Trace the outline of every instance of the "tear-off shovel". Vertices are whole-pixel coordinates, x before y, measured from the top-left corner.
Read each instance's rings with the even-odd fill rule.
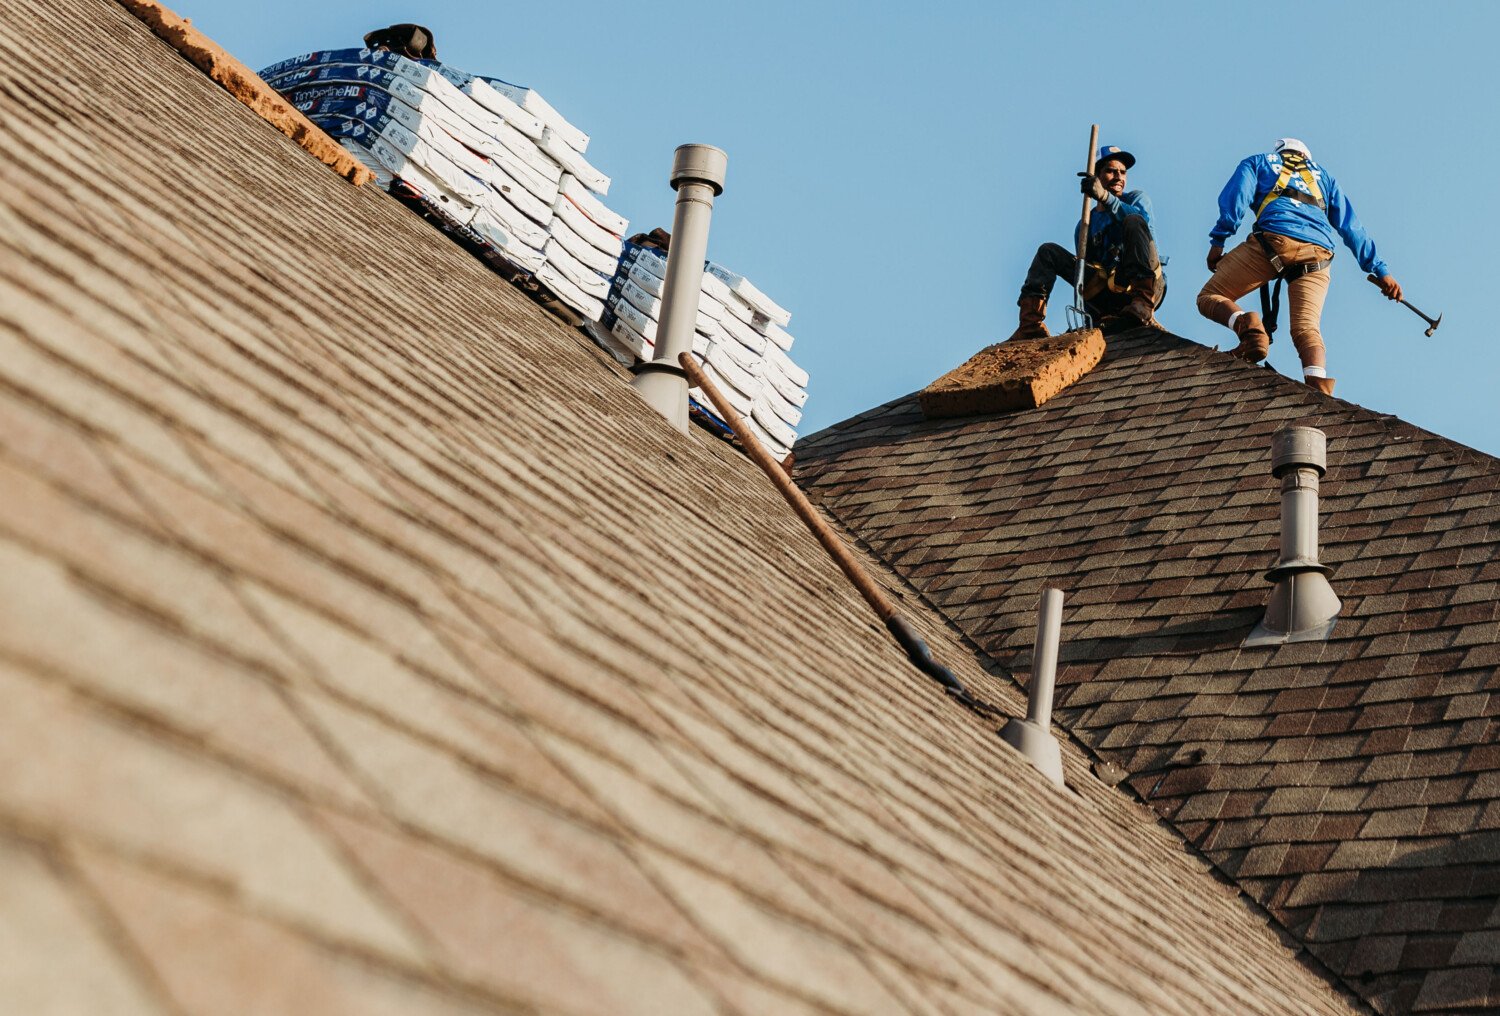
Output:
[[[1442,319],[1442,312],[1435,319],[1430,317],[1404,299],[1397,300],[1420,317],[1429,325],[1424,334],[1429,337],[1433,335],[1440,324]],[[1377,276],[1371,274],[1366,277],[1371,283],[1379,285],[1381,281]]]
[[[1082,295],[1092,199],[1086,194],[1083,199],[1080,227],[1076,240],[1077,264],[1074,291],[1074,304],[1067,309],[1067,320],[1070,331],[1087,329],[1093,326],[1091,316],[1087,313]],[[1085,172],[1090,175],[1094,174],[1099,126],[1095,123],[1091,128],[1089,147],[1085,165]]]

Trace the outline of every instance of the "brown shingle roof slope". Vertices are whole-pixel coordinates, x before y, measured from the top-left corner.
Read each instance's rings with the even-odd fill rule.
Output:
[[[1284,377],[1164,333],[1136,332],[1115,338],[1101,367],[1041,410],[955,421],[924,421],[913,397],[874,410],[799,443],[799,479],[821,503],[921,590],[1001,668],[1028,669],[1032,606],[1044,582],[1068,591],[1057,717],[1100,755],[1129,771],[1135,789],[1380,1011],[1455,1011],[1500,1008],[1500,754],[1495,717],[1499,712],[1500,462],[1387,416],[1317,395]],[[1327,431],[1330,469],[1322,485],[1321,543],[1345,608],[1330,641],[1244,650],[1240,645],[1264,611],[1270,589],[1262,574],[1277,559],[1278,485],[1269,472],[1270,436],[1293,421]]]
[[[206,80],[107,0],[0,1],[8,55],[0,74],[0,514],[0,1010],[30,1013],[381,1013],[1348,1012],[1350,1006],[1148,812],[1091,783],[1075,749],[1066,762],[1084,797],[1061,796],[911,670],[758,474],[710,440],[672,433],[572,334],[381,193],[349,187]],[[928,612],[912,612],[965,679],[1015,712],[1019,695],[989,678]]]

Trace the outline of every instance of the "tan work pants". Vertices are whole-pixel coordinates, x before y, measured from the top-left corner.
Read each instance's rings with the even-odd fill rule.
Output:
[[[1257,239],[1252,235],[1225,255],[1197,298],[1198,310],[1208,318],[1226,326],[1231,315],[1242,310],[1235,301],[1275,278],[1277,273]],[[1320,329],[1320,319],[1330,280],[1330,272],[1326,269],[1304,275],[1285,286],[1289,307],[1290,332],[1303,366],[1325,366],[1325,351]],[[1266,238],[1285,266],[1330,259],[1332,253],[1326,248],[1268,232]]]

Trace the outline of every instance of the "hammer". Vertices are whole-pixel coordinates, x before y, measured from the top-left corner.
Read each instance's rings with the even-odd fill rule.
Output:
[[[1442,320],[1441,312],[1436,319],[1430,317],[1404,299],[1398,301],[1420,317],[1429,325],[1424,334],[1429,337],[1433,335]],[[1377,276],[1371,274],[1366,277],[1371,283],[1379,285],[1381,281]]]

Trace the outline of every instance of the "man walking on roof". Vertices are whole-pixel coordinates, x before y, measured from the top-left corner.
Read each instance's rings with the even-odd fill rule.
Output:
[[[1084,174],[1080,190],[1098,203],[1090,216],[1083,293],[1086,310],[1098,321],[1112,323],[1114,331],[1154,323],[1154,311],[1165,297],[1166,285],[1152,230],[1152,203],[1143,190],[1126,190],[1127,173],[1136,163],[1134,155],[1116,146],[1103,146],[1099,151],[1093,175]],[[1077,265],[1076,252],[1053,242],[1039,246],[1019,294],[1020,323],[1010,340],[1040,338],[1049,334],[1044,322],[1047,301],[1056,278],[1074,281]]]
[[[1197,305],[1203,316],[1232,328],[1240,340],[1231,353],[1254,364],[1269,355],[1270,336],[1258,312],[1242,310],[1235,301],[1256,288],[1277,278],[1286,280],[1289,302],[1290,332],[1303,366],[1305,383],[1330,396],[1335,380],[1327,376],[1325,350],[1319,322],[1329,285],[1335,235],[1341,236],[1363,271],[1378,277],[1381,291],[1391,300],[1401,299],[1402,290],[1361,225],[1351,205],[1330,173],[1314,161],[1305,143],[1293,138],[1282,138],[1271,153],[1251,156],[1241,162],[1219,196],[1220,217],[1211,232],[1207,266],[1214,273],[1198,295]],[[1254,212],[1250,236],[1226,255],[1223,246],[1251,208]]]

